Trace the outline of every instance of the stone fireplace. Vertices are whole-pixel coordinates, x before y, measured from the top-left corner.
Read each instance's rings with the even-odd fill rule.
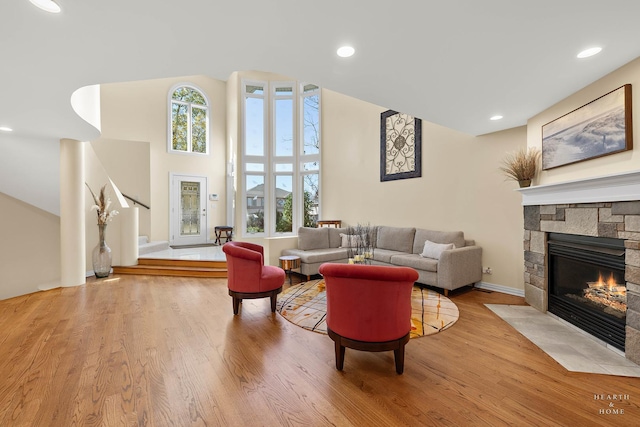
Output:
[[[622,293],[624,288],[626,310],[622,327],[625,332],[620,332],[626,358],[640,365],[640,171],[558,184],[542,185],[519,190],[523,194],[524,216],[524,249],[525,271],[524,275],[525,301],[542,312],[549,310],[549,301],[558,298],[550,295],[550,262],[557,256],[549,253],[548,241],[556,236],[562,240],[567,235],[570,242],[583,236],[588,243],[593,238],[602,238],[606,241],[619,241],[623,252],[624,263],[618,267],[615,284],[611,285],[603,295],[614,291]],[[601,291],[596,279],[583,279],[583,288],[573,292],[578,296]],[[575,264],[574,269],[584,271],[590,268]],[[612,300],[622,301],[622,296],[611,296]],[[578,240],[577,246],[586,245]],[[620,350],[621,345],[612,345]],[[593,336],[598,334],[588,330]]]

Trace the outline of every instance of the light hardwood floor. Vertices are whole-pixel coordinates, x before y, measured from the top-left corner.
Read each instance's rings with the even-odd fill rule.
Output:
[[[640,379],[568,372],[485,307],[484,303],[524,304],[522,298],[468,289],[449,295],[461,312],[459,321],[450,329],[432,336],[411,340],[406,347],[405,373],[399,377],[395,372],[392,352],[367,353],[347,349],[344,372],[335,371],[333,342],[326,336],[303,330],[270,312],[268,299],[244,301],[239,316],[233,316],[225,279],[209,279],[121,275],[88,282],[85,286],[48,291],[0,301],[0,426],[294,426],[394,426],[398,425],[421,426],[542,426],[637,425],[640,418]],[[596,395],[627,395],[625,400],[612,402],[596,399]],[[625,411],[618,415],[598,413],[611,408]]]

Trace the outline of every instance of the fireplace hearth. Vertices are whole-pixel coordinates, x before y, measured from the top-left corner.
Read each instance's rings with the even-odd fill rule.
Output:
[[[550,312],[584,330],[611,345],[623,351],[625,347],[626,305],[625,262],[625,248],[623,239],[549,233],[547,240],[548,248],[549,287],[548,308]]]

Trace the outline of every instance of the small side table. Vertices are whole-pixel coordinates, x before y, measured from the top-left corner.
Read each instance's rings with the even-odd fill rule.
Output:
[[[219,245],[221,244],[221,238],[224,237],[225,239],[225,243],[231,241],[232,241],[233,227],[229,226],[216,226],[214,229],[216,238],[214,244]],[[223,231],[225,234],[225,236],[222,236]]]
[[[300,264],[301,260],[299,256],[280,256],[279,259],[280,267],[288,273],[290,281],[290,285],[292,284],[291,271],[294,269],[300,268]]]
[[[317,227],[320,228],[325,227],[329,227],[340,228],[341,226],[341,220],[318,220],[317,223]]]

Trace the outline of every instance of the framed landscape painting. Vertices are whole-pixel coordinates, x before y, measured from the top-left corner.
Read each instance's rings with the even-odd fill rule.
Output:
[[[542,126],[542,164],[544,170],[616,153],[632,149],[631,84],[626,84],[555,120]]]
[[[380,182],[409,178],[421,177],[421,133],[422,127],[421,120],[412,116],[389,110],[381,113],[380,132]]]

